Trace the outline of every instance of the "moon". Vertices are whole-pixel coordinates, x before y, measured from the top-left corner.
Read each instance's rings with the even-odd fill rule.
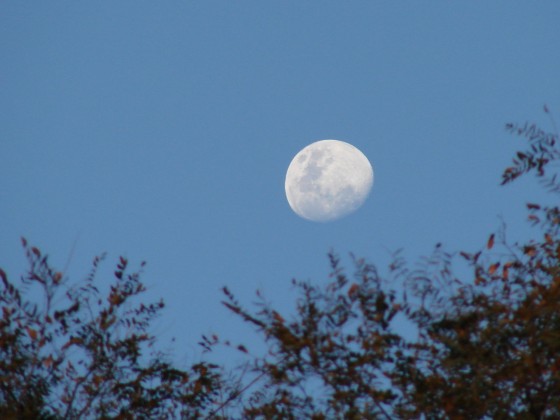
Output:
[[[371,190],[374,180],[374,174],[372,166],[366,156],[359,150],[351,144],[338,140],[320,140],[307,146],[297,153],[291,162],[286,173],[285,186],[286,195],[289,205],[296,214],[305,219],[316,222],[326,222],[338,219],[348,215],[363,205]]]

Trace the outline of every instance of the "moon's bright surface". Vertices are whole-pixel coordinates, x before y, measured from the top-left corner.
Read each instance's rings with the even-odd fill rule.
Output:
[[[323,222],[339,219],[357,210],[364,202],[368,196],[373,185],[374,177],[373,169],[367,157],[359,150],[351,144],[337,140],[321,140],[307,146],[295,155],[288,168],[285,181],[285,189],[288,202],[293,211],[301,217],[312,221]]]

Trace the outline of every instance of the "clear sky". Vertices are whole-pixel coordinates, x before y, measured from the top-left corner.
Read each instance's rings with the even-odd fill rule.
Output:
[[[411,259],[430,253],[437,241],[452,250],[477,250],[504,218],[514,239],[532,234],[523,223],[525,201],[544,199],[533,182],[523,181],[499,188],[500,174],[523,141],[504,132],[505,122],[531,120],[551,129],[543,103],[560,119],[560,5],[557,0],[535,2],[509,1],[420,2],[358,1],[152,1],[58,2],[0,1],[0,264],[14,280],[25,268],[20,235],[50,254],[52,262],[62,269],[68,261],[70,282],[84,278],[95,255],[107,250],[106,273],[97,280],[106,285],[118,255],[128,256],[133,264],[147,259],[144,280],[150,289],[146,299],[163,298],[168,305],[155,330],[167,344],[175,336],[175,355],[183,361],[197,356],[199,334],[214,332],[243,341],[248,329],[222,306],[220,288],[227,285],[243,302],[251,303],[258,288],[279,308],[289,308],[294,300],[291,278],[327,282],[327,252],[332,249],[346,257],[350,251],[385,268],[390,252],[402,247]],[[321,224],[300,219],[288,206],[284,190],[284,175],[293,156],[306,145],[320,139],[341,139],[358,147],[374,165],[375,185],[363,208],[343,220]]]

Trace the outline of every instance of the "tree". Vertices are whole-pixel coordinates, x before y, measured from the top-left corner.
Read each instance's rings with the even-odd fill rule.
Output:
[[[329,255],[332,273],[327,286],[294,281],[298,296],[296,313],[291,317],[281,314],[262,298],[256,310],[243,307],[228,289],[224,289],[226,307],[254,327],[268,345],[268,355],[252,358],[253,382],[261,382],[256,392],[247,384],[240,386],[230,399],[246,418],[340,418],[357,419],[380,418],[560,418],[560,210],[557,206],[545,207],[529,203],[529,222],[539,229],[536,239],[523,244],[508,244],[503,229],[490,234],[485,247],[475,252],[448,253],[438,244],[431,256],[412,269],[397,252],[386,277],[381,276],[375,266],[354,258],[355,274],[351,277],[344,272],[336,255]],[[507,124],[506,129],[527,139],[528,149],[517,154],[512,165],[503,172],[502,184],[507,184],[524,174],[533,172],[553,195],[560,192],[556,174],[550,174],[551,163],[559,159],[558,134],[547,133],[535,126]],[[470,274],[461,279],[453,273],[457,258],[467,262]],[[401,333],[404,324],[417,333],[412,338]],[[206,340],[209,347],[220,341]]]
[[[560,207],[528,203],[529,221],[538,231],[537,239],[521,244],[508,244],[503,228],[489,235],[485,247],[475,252],[448,252],[438,243],[431,256],[412,267],[397,252],[386,276],[362,259],[353,258],[354,275],[346,274],[337,255],[330,253],[331,276],[326,286],[294,280],[297,297],[295,313],[289,316],[274,309],[263,297],[253,311],[240,304],[231,291],[224,287],[224,306],[256,329],[268,347],[267,355],[249,358],[250,375],[222,374],[225,369],[203,361],[183,370],[174,367],[163,353],[153,350],[157,341],[148,328],[163,307],[163,303],[134,303],[144,290],[139,271],[129,272],[127,259],[120,257],[109,292],[103,295],[94,283],[101,258],[95,258],[92,271],[85,281],[71,288],[61,272],[54,269],[39,249],[22,240],[30,267],[18,288],[0,268],[0,419],[70,418],[285,418],[289,419],[460,418],[560,418]],[[534,125],[506,125],[508,130],[527,139],[528,149],[517,153],[511,166],[504,171],[501,183],[506,184],[532,172],[553,195],[560,193],[560,184],[550,168],[560,157],[557,134],[546,133]],[[201,345],[207,350],[224,343],[249,355],[244,345],[232,345],[214,336],[202,338]],[[43,301],[36,304],[25,292],[32,287],[39,287]],[[468,265],[469,275],[455,275],[458,258]],[[414,334],[403,334],[403,326]]]
[[[129,273],[127,260],[121,256],[114,274],[115,279],[106,297],[101,294],[94,281],[101,258],[95,258],[92,271],[84,282],[74,287],[67,287],[63,274],[55,270],[38,248],[30,246],[24,238],[23,243],[29,264],[29,272],[21,279],[23,287],[17,288],[1,268],[0,305],[2,309],[0,321],[0,419],[15,419],[60,418],[67,419],[98,418],[119,419],[199,418],[210,405],[219,387],[220,379],[215,365],[199,363],[186,370],[177,369],[169,362],[164,354],[152,349],[156,341],[149,331],[150,324],[164,306],[163,302],[147,304],[133,302],[145,289],[140,280],[140,271]],[[25,295],[24,290],[39,286],[43,302],[35,303]]]

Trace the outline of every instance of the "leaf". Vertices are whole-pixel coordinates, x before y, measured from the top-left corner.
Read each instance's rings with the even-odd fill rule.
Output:
[[[282,324],[286,321],[284,319],[278,312],[274,311],[273,311],[273,316],[276,321]]]
[[[27,327],[27,332],[31,339],[35,341],[37,339],[37,335],[38,335],[37,331],[29,327]]]
[[[348,293],[348,297],[353,300],[356,299],[356,294],[359,288],[359,285],[355,283],[349,288]]]
[[[5,287],[8,287],[7,275],[6,275],[5,271],[0,268],[0,277],[1,277]]]
[[[53,277],[53,280],[54,284],[58,284],[62,278],[62,273],[60,272],[56,272]]]
[[[480,251],[476,253],[473,258],[474,263],[478,263],[477,262],[481,254],[481,251]]]
[[[502,277],[504,280],[507,280],[509,275],[509,267],[506,263],[503,268]]]
[[[493,275],[496,271],[500,264],[501,263],[497,262],[489,267],[488,272],[491,275]]]
[[[526,246],[524,249],[524,253],[529,256],[532,257],[536,255],[537,253],[537,251],[535,247],[533,246]]]
[[[62,350],[64,350],[72,345],[78,345],[83,343],[83,340],[81,339],[76,337],[72,337],[62,348]],[[69,363],[70,365],[70,361],[68,361]]]
[[[109,303],[113,306],[115,306],[119,305],[125,301],[124,297],[118,293],[116,291],[115,293],[111,293],[111,294],[108,298]]]
[[[52,355],[50,355],[45,359],[43,360],[43,364],[44,364],[46,368],[50,368],[50,367],[53,363],[54,360]]]
[[[41,256],[41,253],[39,249],[35,247],[32,247],[31,250],[38,258]]]
[[[494,234],[491,234],[488,240],[487,245],[487,249],[491,249],[492,248],[494,244],[494,240],[495,236]]]
[[[536,223],[537,223],[541,220],[536,216],[531,214],[531,215],[528,216],[528,220],[531,220],[535,222]]]

